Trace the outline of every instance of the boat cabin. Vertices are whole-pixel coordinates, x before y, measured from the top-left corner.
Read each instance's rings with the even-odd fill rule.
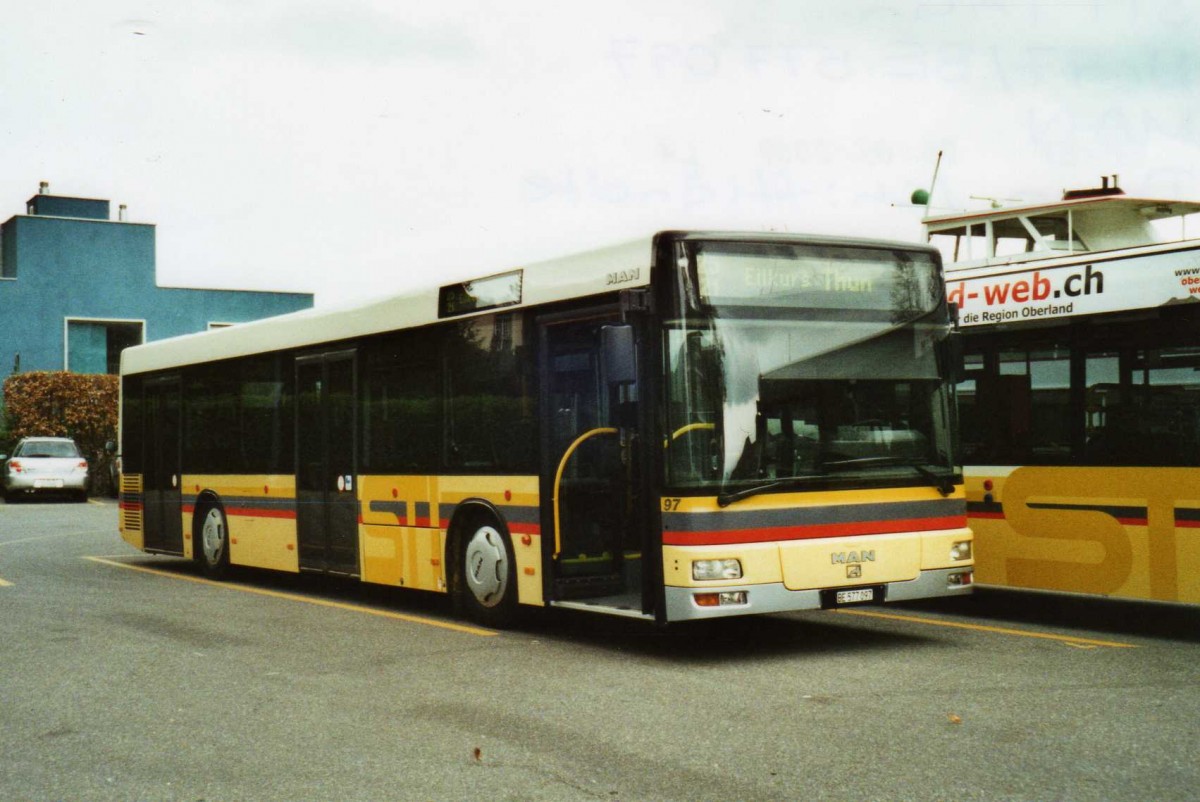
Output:
[[[929,242],[940,249],[948,270],[1055,258],[1078,253],[1089,253],[1147,246],[1188,239],[1187,217],[1200,212],[1200,203],[1131,197],[1118,187],[1115,174],[1110,185],[1107,175],[1099,188],[1066,191],[1058,202],[1002,206],[994,200],[992,209],[927,217],[923,221]],[[1154,223],[1178,217],[1178,228]],[[1200,235],[1200,221],[1193,220],[1193,237]]]

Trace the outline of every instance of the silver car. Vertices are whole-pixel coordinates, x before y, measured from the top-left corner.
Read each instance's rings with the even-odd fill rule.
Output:
[[[35,494],[67,494],[82,502],[87,500],[88,476],[88,464],[75,442],[69,438],[51,437],[32,437],[19,440],[11,456],[0,454],[0,486],[10,503]]]

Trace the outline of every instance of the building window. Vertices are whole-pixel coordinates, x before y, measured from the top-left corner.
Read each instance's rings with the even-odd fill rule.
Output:
[[[16,264],[15,253],[9,253],[8,243],[9,239],[4,236],[4,227],[0,225],[0,279],[16,279]]]
[[[118,374],[120,365],[120,354],[123,349],[144,342],[144,321],[134,321],[79,319],[66,319],[65,369],[72,372],[98,374],[103,373]]]

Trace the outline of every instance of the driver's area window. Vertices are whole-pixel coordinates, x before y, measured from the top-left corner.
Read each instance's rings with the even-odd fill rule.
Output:
[[[722,469],[720,449],[717,445],[722,404],[720,389],[723,385],[719,353],[711,331],[669,330],[667,338],[669,419],[666,441],[669,482],[674,485],[687,485],[719,477]]]

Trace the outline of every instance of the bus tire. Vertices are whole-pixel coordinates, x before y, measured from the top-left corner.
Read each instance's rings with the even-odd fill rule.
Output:
[[[222,579],[227,575],[229,568],[229,536],[226,516],[219,504],[209,502],[198,511],[194,529],[198,533],[195,544],[195,558],[204,574],[211,579]]]
[[[461,541],[458,565],[460,580],[458,584],[459,606],[468,618],[483,625],[498,628],[512,625],[516,621],[518,610],[516,561],[510,539],[502,524],[489,515],[477,515],[467,522]]]

